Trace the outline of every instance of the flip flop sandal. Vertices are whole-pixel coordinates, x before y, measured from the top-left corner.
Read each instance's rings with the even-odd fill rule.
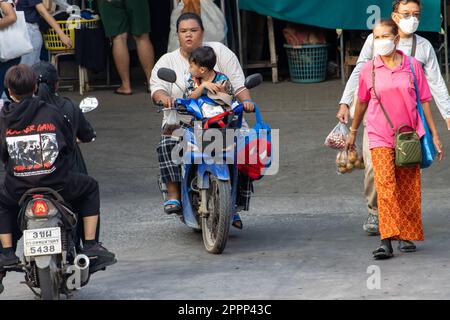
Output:
[[[243,228],[243,224],[239,214],[235,214],[233,217],[233,219],[232,226],[238,229],[242,230]]]
[[[176,214],[180,213],[182,208],[181,205],[180,201],[175,199],[171,199],[173,200],[167,200],[164,204],[164,210],[166,214]]]
[[[385,245],[382,245],[379,247],[374,251],[373,250],[373,255],[374,259],[379,260],[384,259],[388,259],[394,256],[390,249]]]
[[[114,94],[121,95],[129,96],[133,94],[132,92],[126,93],[128,92],[122,92],[118,91],[118,89],[116,89],[115,91],[114,89]]]
[[[414,243],[410,241],[406,240],[400,240],[398,246],[398,250],[402,252],[408,253],[409,252],[414,252],[416,251],[416,247]]]

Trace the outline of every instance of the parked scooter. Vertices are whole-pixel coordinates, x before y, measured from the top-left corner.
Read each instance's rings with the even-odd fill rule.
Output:
[[[195,128],[186,128],[183,140],[189,148],[185,148],[182,160],[181,202],[183,207],[181,221],[189,227],[202,232],[204,246],[209,253],[218,254],[222,253],[226,245],[233,215],[237,213],[237,207],[236,203],[238,187],[237,152],[234,140],[228,145],[223,146],[221,154],[212,155],[206,152],[205,141],[199,141]],[[205,117],[205,112],[202,108],[203,104],[201,99],[176,99],[174,108],[159,109],[167,112],[176,112],[182,115],[191,115],[196,123],[201,124],[201,137],[208,136],[208,130],[217,129],[223,132],[227,130],[237,130],[241,128],[243,116],[243,103],[234,102],[231,111],[226,111],[211,118]],[[176,74],[172,69],[162,68],[158,70],[158,78],[176,85]],[[262,77],[259,73],[247,77],[245,84],[246,88],[250,89],[259,85],[262,81]],[[167,188],[158,178],[159,186],[166,201]],[[158,104],[158,108],[164,107]]]
[[[4,271],[13,271],[25,273],[25,283],[35,294],[39,298],[43,300],[59,300],[61,293],[70,297],[74,291],[87,285],[90,277],[89,269],[90,261],[87,256],[79,253],[77,247],[77,231],[78,217],[65,202],[58,192],[49,188],[34,188],[24,193],[19,202],[20,211],[18,219],[19,229],[23,236],[23,244],[24,252],[22,260],[18,266],[4,267]],[[86,98],[79,104],[83,113],[92,111],[98,107],[98,102],[96,98]],[[5,276],[0,269],[0,277]]]

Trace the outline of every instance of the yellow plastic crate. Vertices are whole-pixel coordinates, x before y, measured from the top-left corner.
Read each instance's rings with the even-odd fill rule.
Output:
[[[45,44],[45,48],[49,51],[58,51],[71,50],[75,49],[75,29],[80,28],[95,29],[99,27],[100,19],[92,19],[88,20],[82,19],[81,20],[61,21],[57,21],[57,22],[62,30],[72,41],[73,45],[71,49],[67,49],[65,45],[61,41],[58,36],[56,32],[53,28],[49,28],[47,32],[43,34],[43,39]]]

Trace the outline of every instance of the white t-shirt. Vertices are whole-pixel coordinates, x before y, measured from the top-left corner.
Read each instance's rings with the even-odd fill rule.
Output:
[[[151,95],[153,96],[155,92],[162,90],[174,98],[183,98],[183,94],[186,89],[189,72],[189,65],[188,60],[183,57],[179,48],[162,56],[155,65],[152,71],[150,82]],[[235,91],[234,94],[238,93],[244,88],[245,78],[243,71],[236,56],[231,50],[221,43],[217,42],[205,42],[203,46],[208,46],[213,49],[217,57],[217,62],[214,70],[215,70],[224,74],[228,77]],[[158,70],[163,67],[173,69],[177,75],[177,79],[176,83],[180,88],[175,85],[159,79],[157,75]]]

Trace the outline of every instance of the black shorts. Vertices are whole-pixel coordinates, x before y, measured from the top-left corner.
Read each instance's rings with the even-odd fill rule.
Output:
[[[66,202],[70,204],[76,213],[81,217],[95,216],[99,214],[100,208],[100,199],[98,182],[93,178],[83,174],[75,173],[71,173],[68,178],[61,191],[58,190],[60,194]],[[11,195],[3,186],[0,190],[0,234],[6,234],[13,233],[17,228],[17,219],[20,208],[19,209],[18,202],[21,196],[22,195]]]

